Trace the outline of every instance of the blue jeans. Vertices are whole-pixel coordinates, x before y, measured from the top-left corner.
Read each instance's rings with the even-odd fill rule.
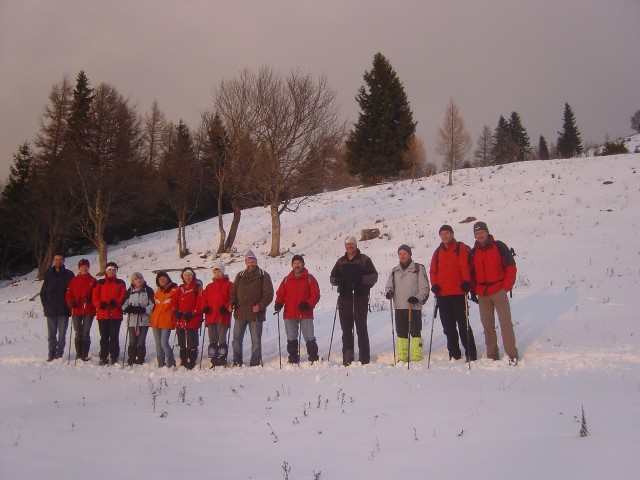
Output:
[[[158,365],[158,367],[162,367],[166,366],[171,367],[175,366],[175,361],[172,348],[169,343],[171,329],[153,328],[153,332],[156,346],[156,354]]]
[[[288,341],[298,340],[298,325],[300,325],[300,329],[306,343],[315,340],[314,332],[313,319],[285,319],[284,322],[285,330]]]
[[[74,336],[76,342],[90,342],[90,332],[92,325],[94,317],[91,315],[85,315],[81,316],[80,315],[76,316],[72,316],[72,324],[75,331],[75,338]]]
[[[60,316],[55,316],[47,317],[48,347],[48,352],[50,357],[59,358],[63,357],[66,343],[66,332],[67,330],[69,317],[64,315]]]
[[[263,322],[254,320],[250,321],[246,321],[235,319],[233,331],[233,339],[232,343],[233,351],[233,363],[239,365],[243,363],[243,338],[248,325],[252,344],[251,353],[250,366],[258,366],[262,364],[261,349],[261,339],[263,326]]]

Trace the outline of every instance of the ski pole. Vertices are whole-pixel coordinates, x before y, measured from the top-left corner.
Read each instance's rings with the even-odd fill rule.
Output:
[[[80,332],[82,335],[84,332],[84,325],[85,319],[84,321],[86,306],[86,298],[81,312],[80,321],[80,325],[82,329]],[[84,351],[84,338],[81,338],[81,352],[77,352],[76,358],[74,361],[74,367],[75,365],[76,367],[77,363],[78,354],[83,355]],[[73,315],[72,318],[72,325],[71,325],[73,328]],[[88,357],[88,353],[87,351],[87,355]]]
[[[391,298],[389,299],[390,305],[391,329],[392,329],[392,343],[393,349],[394,367],[397,363],[396,356],[395,344],[394,329],[393,308],[393,299]]]
[[[301,319],[299,320],[298,321],[299,332],[298,337],[298,365],[300,368],[300,358],[301,346],[302,330]]]
[[[279,361],[279,365],[280,371],[282,368],[282,361],[281,344],[281,340],[280,319],[280,313],[281,312],[277,311],[278,334],[278,341]]]
[[[328,361],[329,363],[332,344],[332,342],[334,334],[336,320],[338,312],[339,298],[341,297],[338,297],[338,299],[336,303],[336,307],[335,311],[334,316],[332,331],[331,335],[330,342],[329,350],[327,358],[327,363]]]
[[[73,320],[71,320],[70,330],[69,341],[68,356],[68,360],[67,365],[71,364],[70,363],[70,357],[71,343],[73,328]]]
[[[435,296],[434,299],[434,309],[432,321],[429,350],[428,359],[428,364],[427,368],[429,369],[430,364],[431,352],[432,348],[433,334],[434,324],[437,313],[438,308],[437,301],[437,296]]]
[[[465,353],[467,353],[468,368],[470,371],[471,365],[471,360],[470,355],[471,353],[470,334],[469,309],[467,295],[464,296],[465,302],[465,308],[466,324],[467,346],[468,351]]]
[[[205,323],[205,325],[200,324],[203,331],[202,336],[201,354],[200,355],[199,368],[201,371],[202,367],[203,351],[204,347],[205,337],[205,332],[207,328]],[[214,371],[215,369],[215,362],[213,365]]]
[[[407,365],[407,369],[408,371],[410,367],[411,347],[411,323],[412,311],[411,304],[409,304],[408,317],[408,334],[407,338],[408,340],[408,348]]]
[[[124,369],[125,361],[125,359],[127,355],[127,345],[129,333],[129,328],[130,314],[128,314],[127,317],[126,333],[124,347],[124,352],[122,364],[122,369]]]

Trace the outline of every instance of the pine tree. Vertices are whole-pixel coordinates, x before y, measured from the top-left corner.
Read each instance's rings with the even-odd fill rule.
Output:
[[[637,132],[638,133],[640,133],[640,110],[637,110],[631,118],[631,128]]]
[[[408,147],[409,140],[415,132],[416,122],[413,121],[413,115],[403,85],[389,62],[380,52],[374,56],[372,69],[363,75],[366,86],[361,86],[356,97],[361,110],[358,121],[349,135],[346,143],[347,151],[347,159],[350,174],[360,176],[365,183],[370,184],[388,176],[395,176],[401,171],[409,167],[404,160],[404,155]]]
[[[580,134],[576,124],[574,114],[569,104],[565,103],[563,126],[562,132],[558,132],[559,136],[557,142],[557,146],[560,158],[569,158],[577,156],[583,152],[582,142]]]
[[[518,147],[512,139],[510,132],[510,126],[503,116],[501,115],[493,137],[492,157],[495,165],[510,163],[516,161],[519,152]]]
[[[523,161],[527,154],[531,152],[530,140],[526,130],[522,124],[519,114],[514,111],[511,115],[507,128],[510,137],[518,148],[518,160]]]
[[[550,159],[550,155],[547,143],[544,137],[540,135],[539,140],[539,144],[538,149],[539,159],[542,160],[546,160]]]

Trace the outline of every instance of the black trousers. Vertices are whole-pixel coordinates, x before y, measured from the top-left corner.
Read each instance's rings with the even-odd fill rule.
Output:
[[[396,330],[398,338],[408,338],[409,330],[409,309],[395,309],[395,320]],[[416,310],[412,310],[411,315],[411,337],[421,337],[422,321],[421,311]]]
[[[120,352],[119,337],[120,327],[123,319],[106,319],[104,320],[98,320],[98,323],[100,335],[100,350],[99,354],[100,358],[103,362],[107,361],[108,356],[110,356],[112,362],[116,362]]]
[[[354,360],[354,324],[358,339],[359,360],[362,364],[366,364],[370,362],[370,347],[367,326],[368,304],[368,296],[352,296],[340,295],[338,299],[338,308],[342,333],[343,351],[343,363],[348,364]]]
[[[473,332],[470,326],[469,326],[467,339],[467,324],[465,308],[465,295],[451,295],[449,296],[438,296],[437,299],[441,322],[443,327],[444,333],[447,339],[447,347],[450,357],[456,359],[460,359],[462,355],[459,344],[459,339],[464,348],[466,356],[473,360],[477,360],[477,352]]]

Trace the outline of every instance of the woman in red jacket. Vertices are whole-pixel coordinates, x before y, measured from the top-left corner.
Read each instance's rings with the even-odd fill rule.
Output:
[[[120,351],[119,338],[119,334],[123,316],[122,307],[124,301],[127,288],[125,282],[117,277],[118,266],[113,261],[106,264],[106,273],[105,278],[98,280],[92,294],[92,302],[97,311],[97,317],[100,334],[100,350],[99,354],[100,358],[99,365],[105,365],[108,363],[112,365],[117,363]]]
[[[202,322],[202,314],[199,299],[202,295],[202,284],[196,277],[194,270],[190,267],[185,267],[182,271],[181,276],[183,283],[172,297],[171,305],[175,316],[177,320],[176,327],[176,333],[180,350],[180,358],[183,366],[189,369],[193,369],[197,360],[198,350],[198,331]]]
[[[228,330],[230,326],[230,296],[233,286],[233,284],[224,272],[225,266],[221,263],[213,266],[213,281],[206,287],[200,300],[201,310],[204,315],[209,337],[208,355],[211,360],[211,367],[220,366],[226,366],[227,360],[228,346],[226,338]]]
[[[88,356],[91,342],[90,337],[90,331],[96,310],[92,303],[92,293],[97,281],[89,272],[90,262],[86,259],[81,259],[78,264],[79,274],[71,279],[66,292],[66,302],[71,311],[72,317],[72,324],[75,331],[75,336],[74,340],[76,353],[76,358],[85,361],[89,360]]]

